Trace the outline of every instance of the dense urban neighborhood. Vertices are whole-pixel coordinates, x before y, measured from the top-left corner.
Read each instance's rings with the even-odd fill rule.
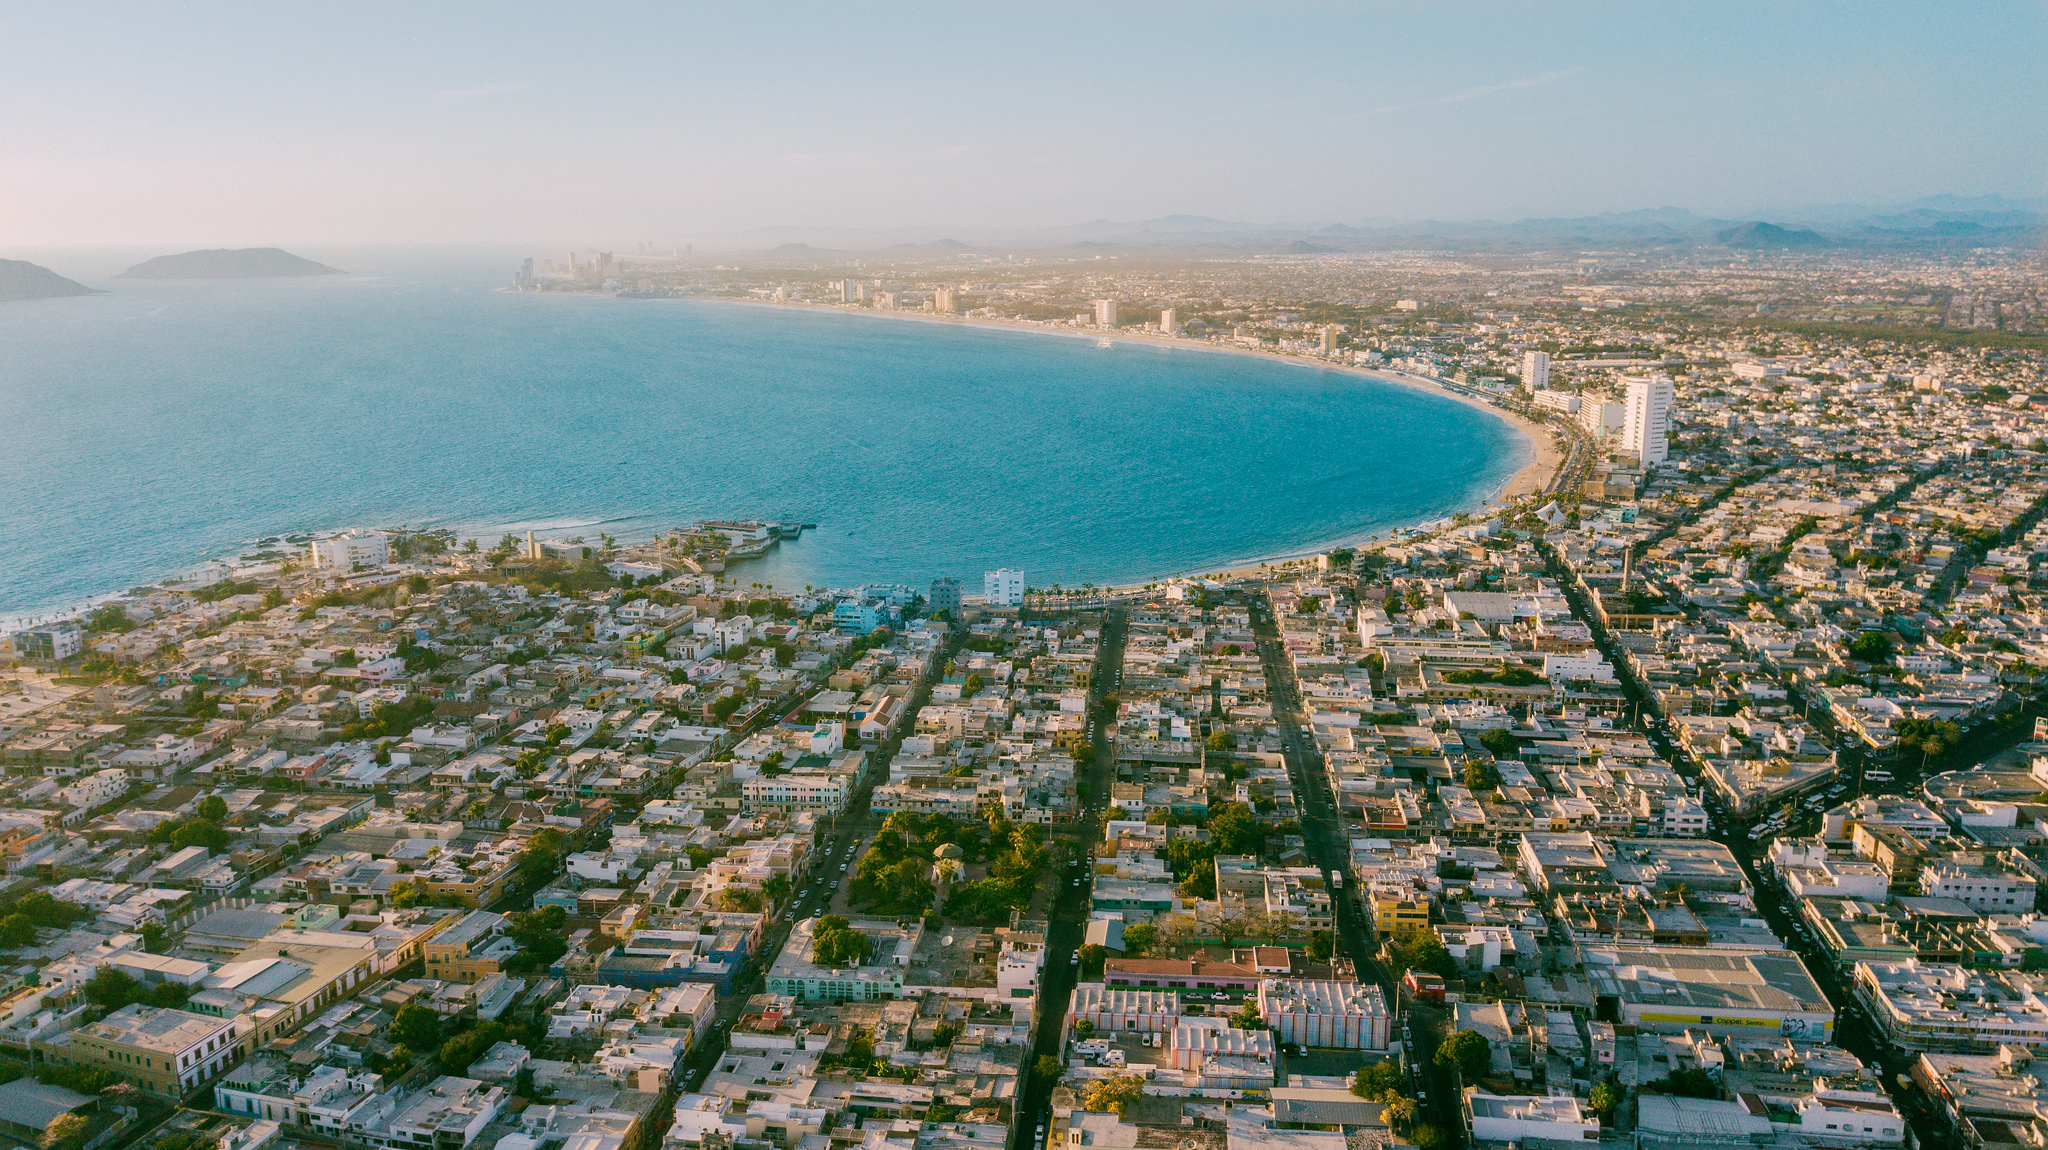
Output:
[[[1126,586],[1045,587],[1007,566],[963,582],[793,588],[748,581],[748,560],[801,543],[809,524],[703,520],[639,540],[377,528],[268,539],[245,555],[12,632],[0,682],[0,1128],[45,1150],[254,1150],[274,1144],[461,1150],[939,1150],[1552,1147],[2016,1150],[2048,1143],[2048,888],[2048,402],[2038,260],[1995,252],[1875,257],[1734,249],[1714,257],[1307,253],[1177,262],[947,253],[865,260],[784,251],[744,267],[594,252],[518,272],[516,289],[741,299],[1209,347],[1383,375],[1502,413],[1533,436],[1531,469],[1490,505],[1309,555]]]

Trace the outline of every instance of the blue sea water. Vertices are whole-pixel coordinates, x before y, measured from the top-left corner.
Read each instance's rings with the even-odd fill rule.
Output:
[[[1424,392],[1343,373],[1239,356],[1012,331],[710,301],[647,301],[495,291],[496,271],[223,282],[92,281],[107,294],[0,306],[0,618],[47,611],[235,556],[266,534],[380,525],[448,526],[492,540],[507,529],[634,538],[704,517],[803,519],[821,527],[733,575],[782,587],[957,577],[973,592],[984,569],[1021,567],[1032,585],[1127,582],[1308,550],[1479,505],[1527,460],[1531,446],[1503,421]]]

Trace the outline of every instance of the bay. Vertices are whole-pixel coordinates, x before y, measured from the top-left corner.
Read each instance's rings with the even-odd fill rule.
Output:
[[[1021,567],[1032,585],[1128,582],[1320,548],[1481,505],[1529,458],[1530,445],[1502,420],[1411,388],[1269,359],[1031,332],[716,301],[648,301],[495,291],[495,275],[412,270],[401,274],[232,282],[91,281],[108,294],[0,306],[0,617],[49,611],[236,555],[261,536],[362,526],[450,527],[494,541],[505,530],[632,539],[705,517],[800,519],[820,528],[729,574],[782,587],[960,578],[971,595],[987,568]]]

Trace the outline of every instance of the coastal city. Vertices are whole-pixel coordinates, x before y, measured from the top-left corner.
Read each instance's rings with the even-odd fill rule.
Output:
[[[1117,587],[1051,588],[1007,567],[912,586],[766,587],[747,566],[815,525],[702,519],[645,539],[375,528],[267,539],[247,554],[11,632],[0,682],[0,1128],[49,1150],[432,1146],[434,1150],[1041,1150],[1053,1146],[1322,1150],[1580,1145],[1980,1150],[2048,1146],[2048,1092],[2030,1059],[2048,1046],[2048,428],[2039,262],[2007,253],[1856,258],[1740,250],[1720,257],[1309,255],[1149,264],[959,253],[848,264],[779,252],[747,266],[589,252],[519,270],[515,290],[740,300],[1167,342],[1353,370],[1485,408],[1530,436],[1531,462],[1489,506],[1301,556]]]

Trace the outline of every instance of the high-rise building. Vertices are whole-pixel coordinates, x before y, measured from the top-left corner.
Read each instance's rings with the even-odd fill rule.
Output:
[[[1095,321],[1096,326],[1104,328],[1115,328],[1118,322],[1117,317],[1117,301],[1113,299],[1101,299],[1093,301]]]
[[[1019,570],[1006,568],[984,573],[984,604],[991,607],[1008,607],[1021,605],[1023,601],[1024,583],[1024,573]]]
[[[839,288],[842,302],[855,302],[858,293],[856,281],[848,278],[839,282]]]
[[[947,612],[955,621],[959,618],[961,610],[961,591],[959,581],[951,577],[939,577],[932,582],[928,599],[928,613],[934,615],[942,611]]]
[[[1538,350],[1532,350],[1524,352],[1521,365],[1522,386],[1526,390],[1533,392],[1547,389],[1549,382],[1550,357],[1548,353]]]
[[[1169,307],[1162,309],[1159,325],[1161,332],[1170,335],[1176,333],[1177,325],[1177,314],[1175,308]]]
[[[939,287],[934,294],[934,310],[943,314],[954,314],[958,308],[954,289],[947,287]]]
[[[1625,376],[1625,414],[1620,448],[1623,453],[1636,455],[1640,466],[1647,468],[1661,464],[1668,456],[1667,430],[1674,391],[1672,378],[1662,373],[1653,373],[1646,376]]]
[[[1321,351],[1324,356],[1334,355],[1337,349],[1336,344],[1338,330],[1336,325],[1324,325],[1321,331]]]

